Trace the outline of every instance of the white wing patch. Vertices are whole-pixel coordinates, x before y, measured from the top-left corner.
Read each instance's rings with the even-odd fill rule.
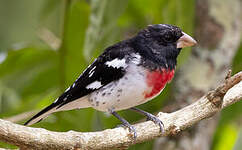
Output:
[[[89,74],[89,78],[90,77],[94,74],[96,66],[95,66],[90,70]]]
[[[75,82],[79,80],[85,71],[94,63],[95,63],[97,59],[95,59],[92,64],[88,65],[87,67],[81,74],[75,81]],[[89,76],[90,76],[90,75],[89,74]]]
[[[133,57],[132,61],[133,63],[138,65],[139,63],[140,65],[141,60],[141,56],[138,54],[133,54],[132,57]]]
[[[91,84],[87,85],[87,87],[85,88],[90,89],[97,89],[101,87],[102,86],[101,82],[97,81],[93,82]]]
[[[111,61],[106,62],[105,64],[109,66],[109,67],[118,68],[122,67],[126,67],[128,65],[125,63],[125,59],[119,59],[117,58]]]

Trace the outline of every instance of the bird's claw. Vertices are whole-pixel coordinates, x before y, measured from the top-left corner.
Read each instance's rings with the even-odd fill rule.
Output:
[[[135,128],[133,127],[135,126],[130,125],[132,126],[128,126],[129,132],[132,132],[133,133],[133,137],[135,141],[137,137],[137,133]]]
[[[162,121],[157,117],[151,114],[150,113],[147,117],[147,120],[149,120],[155,123],[156,124],[158,124],[160,128],[160,132],[163,133],[164,131],[164,125]]]
[[[135,127],[131,126],[133,125],[128,125],[121,124],[117,125],[117,127],[121,127],[128,128],[130,133],[132,133],[134,140],[137,138],[137,133]]]

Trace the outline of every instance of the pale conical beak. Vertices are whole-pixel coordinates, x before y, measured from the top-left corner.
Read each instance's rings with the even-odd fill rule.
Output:
[[[183,36],[180,37],[177,42],[177,48],[181,48],[188,47],[198,44],[197,43],[192,37],[187,34],[183,32],[182,31],[183,35]]]

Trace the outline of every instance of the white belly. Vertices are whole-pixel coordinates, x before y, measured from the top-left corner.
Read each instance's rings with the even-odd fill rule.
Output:
[[[121,110],[136,106],[143,103],[147,102],[149,100],[144,98],[144,92],[148,90],[150,90],[149,89],[146,84],[146,72],[143,68],[131,65],[127,69],[127,71],[124,77],[119,80],[115,82],[113,82],[94,92],[90,95],[89,102],[90,102],[92,107],[98,110],[103,111],[108,111],[112,109],[115,110]]]

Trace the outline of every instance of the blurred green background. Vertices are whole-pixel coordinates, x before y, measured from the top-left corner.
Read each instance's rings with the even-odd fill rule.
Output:
[[[177,25],[183,29],[188,34],[193,35],[194,23],[195,0],[172,0],[168,1],[164,0],[144,0],[106,0],[41,0],[37,1],[29,0],[0,0],[0,118],[7,118],[23,113],[30,114],[37,111],[53,102],[66,88],[72,84],[79,75],[92,61],[97,56],[107,47],[119,41],[130,37],[149,24],[164,23]],[[65,131],[72,130],[85,132],[90,131],[102,130],[108,128],[114,128],[120,123],[117,119],[107,114],[90,109],[75,110],[56,113],[34,126],[43,128],[54,131]],[[242,103],[240,102],[223,111],[213,143],[212,149],[217,150],[228,150],[238,147],[239,141],[242,141],[241,119],[242,109]],[[157,112],[170,97],[170,86],[167,87],[160,96],[140,107],[150,112]],[[234,60],[233,67],[233,73],[242,69],[242,48],[240,48]],[[123,111],[119,113],[125,118],[131,122],[139,121],[143,117],[137,114],[127,111]],[[186,61],[191,51],[192,50],[188,49],[183,51],[179,57],[178,64],[178,68]],[[130,147],[130,149],[152,149],[153,141],[148,142]],[[0,147],[15,148],[13,146],[0,142]],[[25,119],[19,119],[18,123],[22,124],[26,120],[26,116]]]

